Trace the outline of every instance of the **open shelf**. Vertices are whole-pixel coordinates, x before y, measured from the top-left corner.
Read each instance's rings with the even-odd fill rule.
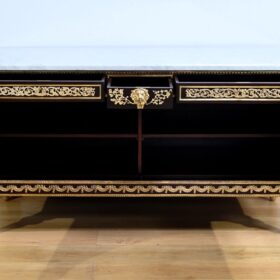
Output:
[[[219,104],[215,103],[207,104],[191,103],[193,104],[176,104],[173,110],[165,110],[157,111],[147,110],[143,112],[143,134],[170,134],[171,136],[175,134],[261,134],[280,134],[279,117],[280,104]]]
[[[280,150],[279,139],[268,139],[264,138],[260,139],[198,139],[148,139],[143,142],[143,174],[155,176],[158,175],[167,178],[173,175],[173,178],[208,179],[213,178],[222,180],[225,179],[260,180],[280,178],[279,173],[279,168],[276,162],[280,155]]]
[[[38,139],[0,138],[1,151],[0,172],[1,179],[35,180],[82,180],[99,179],[128,178],[137,174],[137,143],[135,140],[123,139],[45,139],[42,138]]]
[[[276,160],[280,157],[280,150],[279,139],[274,138],[270,139],[265,138],[257,139],[149,139],[143,140],[142,165],[142,172],[138,173],[137,141],[133,139],[50,139],[40,138],[36,139],[24,138],[0,138],[1,151],[0,174],[1,179],[36,180],[109,180],[149,179],[162,180],[176,179],[181,180],[211,179],[220,180],[280,180],[279,167]]]
[[[137,111],[127,110],[107,110],[105,103],[88,103],[74,102],[70,103],[40,102],[32,103],[34,102],[24,103],[14,102],[12,103],[0,103],[0,117],[1,121],[0,130],[0,139],[2,134],[57,134],[61,135],[70,134],[137,134]]]

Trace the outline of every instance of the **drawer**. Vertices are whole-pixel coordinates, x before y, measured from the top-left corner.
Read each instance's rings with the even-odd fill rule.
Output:
[[[178,75],[175,77],[175,81],[177,93],[177,102],[182,103],[196,101],[213,102],[217,101],[226,102],[280,102],[280,75],[278,74],[241,74],[210,74],[202,73],[200,74],[192,74]]]
[[[0,100],[26,100],[24,99],[33,100],[81,100],[100,101],[104,100],[104,89],[105,78],[101,75],[90,75],[66,74],[31,74],[29,73],[25,75],[21,74],[0,75]]]
[[[131,77],[133,76],[126,76],[124,77],[116,76],[114,77],[109,77],[108,84],[107,93],[107,103],[109,108],[114,108],[149,109],[171,109],[173,106],[173,87],[171,77],[167,76],[155,77],[149,76],[142,77],[144,76]]]

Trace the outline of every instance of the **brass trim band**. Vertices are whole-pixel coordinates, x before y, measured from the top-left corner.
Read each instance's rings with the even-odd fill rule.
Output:
[[[0,84],[0,99],[6,98],[10,99],[12,98],[37,99],[42,98],[53,99],[57,99],[61,98],[66,99],[75,99],[79,98],[84,99],[102,100],[101,89],[101,85],[97,84],[37,84],[33,84]]]
[[[183,102],[196,101],[280,101],[280,86],[244,86],[240,85],[234,86],[215,86],[207,85],[203,86],[197,85],[193,86],[187,85],[189,86],[179,86],[179,101]]]
[[[192,196],[201,197],[205,196],[212,197],[246,197],[255,196],[259,197],[272,196],[280,196],[280,181],[0,181],[0,196],[82,196],[97,197],[102,196],[111,197],[138,197],[161,196],[165,197],[172,196],[176,197]]]

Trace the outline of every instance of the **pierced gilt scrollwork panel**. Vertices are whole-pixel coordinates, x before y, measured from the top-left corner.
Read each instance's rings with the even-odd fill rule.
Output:
[[[96,181],[88,182],[55,181],[49,182],[45,181],[23,182],[2,181],[0,184],[0,196],[24,195],[63,196],[229,196],[280,196],[280,182],[265,182],[261,183],[245,182],[228,183],[222,182],[204,182],[189,182],[169,182],[163,183],[159,181],[157,182],[115,182]]]
[[[171,89],[149,90],[148,90],[144,88],[137,88],[133,90],[131,90],[130,94],[126,94],[125,89],[119,88],[115,88],[113,89],[109,89],[109,96],[110,102],[117,106],[135,105],[138,109],[142,109],[146,106],[160,106],[164,104],[172,95],[172,91]]]
[[[125,96],[124,93],[124,89],[120,89],[116,88],[117,89],[109,89],[109,96],[111,103],[112,101],[114,105],[122,105],[120,106],[127,105],[134,105],[134,102],[131,100],[130,96]]]
[[[101,99],[101,85],[34,85],[0,85],[0,99],[3,98],[53,98],[84,98],[97,99]]]
[[[280,100],[280,87],[256,87],[252,88],[252,87],[248,88],[242,87],[194,87],[180,86],[180,101],[201,100],[243,100],[247,101],[254,100],[275,100],[273,101]]]

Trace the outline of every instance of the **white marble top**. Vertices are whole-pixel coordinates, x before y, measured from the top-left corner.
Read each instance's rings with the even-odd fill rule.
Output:
[[[0,33],[0,70],[155,70],[280,70],[280,19],[279,15],[280,5],[280,0],[141,0],[47,0],[10,0],[1,2]]]
[[[233,48],[229,47],[225,48],[205,48],[199,47],[195,48],[179,47],[156,47],[152,48],[140,47],[133,47],[112,48],[114,47],[94,48],[14,48],[0,49],[0,70],[105,70],[156,70],[249,70],[280,70],[280,53],[278,48],[257,48],[253,47]]]

